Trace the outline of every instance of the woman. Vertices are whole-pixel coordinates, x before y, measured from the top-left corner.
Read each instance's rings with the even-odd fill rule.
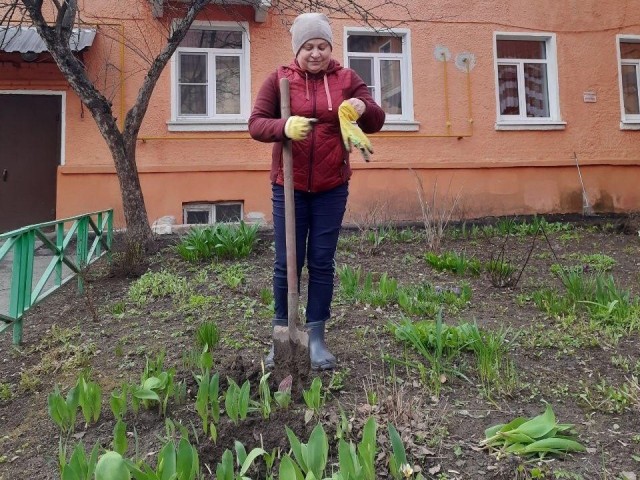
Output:
[[[273,214],[275,241],[274,285],[275,315],[273,326],[287,326],[287,284],[282,156],[283,141],[292,139],[296,219],[296,243],[298,279],[306,259],[309,274],[308,295],[306,310],[306,326],[309,333],[309,347],[312,369],[335,369],[336,359],[329,351],[324,341],[325,322],[329,319],[334,280],[334,259],[340,229],[346,207],[350,175],[349,152],[351,143],[361,148],[367,160],[370,145],[362,132],[373,133],[382,129],[385,113],[373,100],[366,85],[354,71],[343,67],[331,58],[333,38],[328,18],[321,13],[305,13],[296,18],[291,29],[294,60],[289,66],[281,66],[267,78],[259,91],[249,123],[249,132],[254,139],[264,142],[274,142],[271,171]],[[291,118],[281,119],[279,84],[280,78],[288,78],[290,82]],[[266,367],[273,367],[273,348],[265,360]],[[348,120],[357,120],[358,129]]]

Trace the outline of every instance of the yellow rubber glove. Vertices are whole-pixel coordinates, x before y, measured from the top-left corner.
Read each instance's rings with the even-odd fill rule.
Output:
[[[370,141],[357,124],[353,123],[360,117],[351,103],[347,101],[344,101],[340,104],[338,112],[342,137],[346,150],[351,151],[352,145],[358,148],[361,152],[365,161],[369,162],[369,157],[373,152],[372,146]]]
[[[285,135],[290,139],[294,141],[298,141],[303,140],[307,137],[311,130],[313,124],[318,120],[299,116],[290,116],[287,120],[284,131]]]

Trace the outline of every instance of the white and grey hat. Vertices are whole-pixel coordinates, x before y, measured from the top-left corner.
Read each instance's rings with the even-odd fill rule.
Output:
[[[322,39],[326,41],[332,46],[333,40],[331,28],[328,17],[322,13],[305,13],[298,16],[295,20],[290,30],[292,37],[292,47],[295,55],[297,55],[302,46],[308,41],[314,39]]]

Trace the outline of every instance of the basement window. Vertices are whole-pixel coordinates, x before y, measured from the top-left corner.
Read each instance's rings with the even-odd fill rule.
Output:
[[[202,224],[229,223],[240,222],[243,218],[243,202],[217,202],[215,203],[199,203],[183,204],[183,224]]]

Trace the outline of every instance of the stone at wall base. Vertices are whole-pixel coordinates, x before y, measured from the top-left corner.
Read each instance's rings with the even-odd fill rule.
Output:
[[[163,216],[154,221],[152,225],[152,233],[159,235],[167,235],[172,233],[172,227],[176,222],[175,217],[171,216]]]

